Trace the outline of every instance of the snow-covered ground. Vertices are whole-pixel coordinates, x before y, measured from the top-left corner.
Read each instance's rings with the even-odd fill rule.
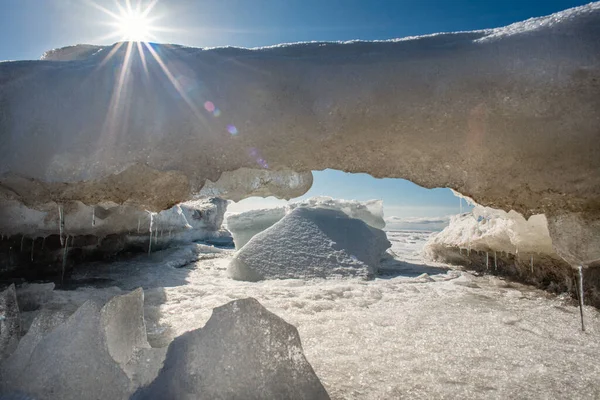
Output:
[[[92,282],[96,287],[80,287],[76,290],[55,292],[53,303],[58,307],[74,307],[90,296],[106,297],[120,291],[111,286],[118,285],[123,291],[143,286],[145,290],[145,316],[152,346],[165,346],[173,337],[205,324],[214,308],[235,299],[253,296],[270,310],[298,328],[306,356],[333,399],[506,398],[600,398],[600,315],[596,309],[585,307],[587,332],[580,331],[578,310],[570,299],[553,296],[527,286],[510,283],[491,276],[480,277],[423,260],[420,255],[421,248],[431,233],[422,231],[387,231],[397,257],[384,263],[381,273],[375,280],[350,279],[276,280],[253,283],[233,280],[227,277],[226,268],[233,254],[232,250],[212,253],[197,245],[155,253],[151,257],[141,256],[126,262],[92,265],[80,270],[74,278]],[[173,266],[186,264],[199,253],[201,259],[178,269]]]

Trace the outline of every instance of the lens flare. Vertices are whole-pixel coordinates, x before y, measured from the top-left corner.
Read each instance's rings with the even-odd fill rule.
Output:
[[[237,128],[233,125],[228,125],[227,128],[228,132],[232,135],[237,135],[238,133],[238,132]]]
[[[210,101],[206,101],[204,104],[204,108],[209,112],[211,113],[215,111],[215,105]]]

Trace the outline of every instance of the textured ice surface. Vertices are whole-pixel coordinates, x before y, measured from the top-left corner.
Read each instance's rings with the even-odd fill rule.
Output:
[[[17,347],[21,330],[20,315],[17,300],[16,292],[14,283],[0,293],[0,361],[14,352]]]
[[[381,200],[371,200],[362,202],[354,200],[332,199],[334,198],[323,196],[319,196],[304,200],[290,203],[283,207],[278,207],[267,209],[257,209],[235,214],[228,215],[226,221],[227,229],[232,233],[236,249],[243,247],[253,236],[269,227],[281,219],[286,214],[297,208],[312,208],[316,207],[341,211],[352,218],[356,218],[375,228],[381,229],[386,226],[383,217],[383,204]]]
[[[266,309],[255,299],[249,298],[234,301],[214,309],[211,317],[203,328],[188,332],[177,338],[170,344],[164,366],[155,381],[134,395],[131,399],[178,399],[185,400],[208,399],[330,399],[303,353],[297,329]]]
[[[226,221],[227,230],[231,232],[236,249],[242,248],[252,237],[273,225],[285,216],[286,212],[285,208],[281,207],[266,209],[258,209],[236,214],[228,215]]]
[[[77,235],[92,235],[100,237],[117,233],[145,234],[149,233],[150,217],[148,212],[133,206],[123,206],[113,203],[105,203],[94,206],[88,206],[79,202],[70,203],[66,206],[51,204],[42,211],[34,210],[14,201],[3,202],[0,208],[0,232],[5,235],[12,235],[21,234],[33,236],[44,236],[61,233],[72,236]],[[217,198],[206,198],[179,204],[161,212],[153,214],[153,231],[171,233],[170,240],[175,241],[187,242],[209,236],[220,229],[227,206],[227,201]],[[61,221],[59,209],[63,211],[64,217]]]
[[[374,276],[385,250],[391,246],[383,231],[369,226],[359,219],[350,218],[344,213],[334,209],[297,207],[274,225],[253,237],[246,245],[236,252],[229,267],[229,273],[234,279],[254,281],[265,279],[277,279],[352,276],[367,278]]]
[[[381,399],[396,398],[419,399],[444,398],[486,399],[524,398],[537,399],[598,398],[600,394],[600,316],[596,309],[585,306],[587,332],[581,333],[578,308],[570,300],[490,276],[478,277],[462,272],[438,268],[447,266],[423,260],[420,255],[421,248],[431,233],[422,232],[387,232],[398,263],[385,267],[385,275],[370,281],[358,279],[300,279],[263,281],[255,283],[231,280],[225,272],[233,252],[223,252],[216,258],[202,260],[185,268],[167,267],[159,251],[152,260],[141,258],[132,260],[127,267],[110,268],[111,264],[97,265],[81,273],[81,277],[110,279],[125,290],[145,286],[145,316],[151,342],[165,346],[177,335],[204,326],[214,308],[236,299],[254,297],[269,310],[298,328],[305,355],[333,399]],[[81,303],[87,296],[97,296],[112,289],[82,288],[76,291],[56,292],[61,304]]]
[[[62,399],[124,399],[130,391],[130,381],[122,370],[109,354],[101,321],[101,307],[93,301],[87,301],[62,324],[43,337],[34,348],[27,363],[20,363],[24,368],[9,375],[15,379],[1,381],[3,391],[23,391],[41,400]]]
[[[476,251],[489,251],[506,252],[512,254],[525,253],[546,255],[558,258],[552,246],[552,242],[548,232],[547,221],[545,215],[534,215],[527,219],[515,211],[506,212],[476,205],[472,212],[451,217],[449,226],[439,233],[431,237],[424,251],[432,255],[446,248],[461,248]]]

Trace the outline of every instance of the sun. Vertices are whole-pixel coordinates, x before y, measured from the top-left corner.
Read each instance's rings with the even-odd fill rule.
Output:
[[[118,17],[116,23],[119,30],[118,35],[121,36],[123,41],[144,42],[149,41],[152,37],[152,21],[143,13],[137,10],[124,10]]]
[[[115,3],[115,8],[111,10],[91,0],[91,4],[111,18],[107,25],[111,27],[111,32],[102,39],[117,38],[122,42],[147,42],[157,39],[155,35],[158,31],[164,30],[164,28],[159,28],[155,24],[159,16],[150,16],[158,0],[117,0]]]

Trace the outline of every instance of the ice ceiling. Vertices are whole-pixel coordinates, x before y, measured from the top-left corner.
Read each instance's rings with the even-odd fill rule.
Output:
[[[126,203],[153,210],[163,209],[199,194],[219,195],[236,200],[252,195],[295,197],[307,191],[312,183],[311,170],[332,169],[408,179],[425,187],[450,187],[483,205],[529,214],[546,213],[554,245],[564,258],[574,263],[588,263],[600,257],[600,2],[493,30],[444,34],[381,42],[308,43],[249,50],[236,48],[201,49],[170,45],[119,43],[110,47],[76,46],[47,53],[43,61],[0,62],[0,204],[19,203],[37,209],[73,201]]]

